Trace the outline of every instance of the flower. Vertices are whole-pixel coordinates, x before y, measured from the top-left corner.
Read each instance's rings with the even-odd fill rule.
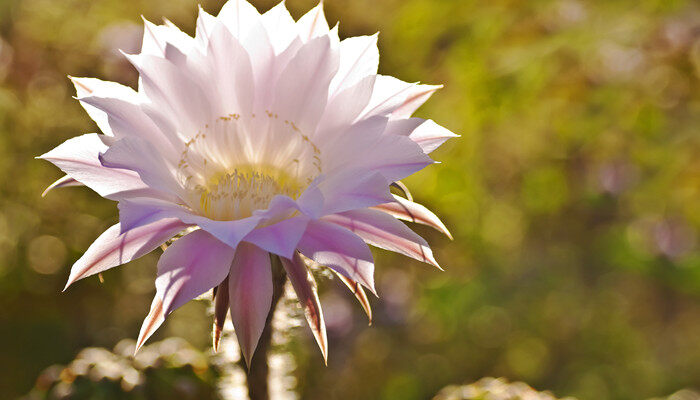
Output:
[[[39,158],[50,161],[68,174],[48,188],[82,184],[118,203],[120,222],[106,230],[73,266],[66,287],[77,281],[142,256],[178,235],[159,258],[154,302],[138,337],[139,348],[173,310],[213,288],[217,288],[217,316],[221,324],[229,306],[236,333],[247,363],[252,357],[272,304],[271,255],[279,256],[323,354],[327,358],[325,327],[313,277],[306,264],[311,260],[332,270],[348,285],[371,316],[364,288],[374,292],[372,256],[367,244],[390,250],[438,266],[426,241],[397,219],[428,224],[450,235],[438,218],[424,207],[405,198],[390,194],[390,185],[433,163],[427,154],[455,135],[429,120],[409,116],[440,87],[407,83],[378,73],[377,35],[339,39],[337,27],[330,30],[320,4],[295,23],[283,2],[262,15],[244,0],[229,0],[216,18],[201,9],[194,39],[168,21],[161,27],[146,21],[141,54],[125,55],[140,74],[138,90],[98,79],[72,78],[80,102],[104,134],[92,133],[70,139]]]

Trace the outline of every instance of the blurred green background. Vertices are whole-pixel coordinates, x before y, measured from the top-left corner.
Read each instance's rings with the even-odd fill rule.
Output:
[[[372,299],[376,321],[368,328],[361,309],[338,281],[319,280],[329,330],[330,360],[325,368],[307,329],[297,328],[287,349],[294,355],[296,391],[303,399],[427,399],[447,385],[473,382],[484,376],[502,376],[580,399],[642,399],[700,386],[700,4],[691,0],[584,1],[580,0],[326,0],[325,9],[331,24],[340,19],[341,37],[380,33],[381,72],[409,81],[446,84],[416,115],[431,118],[463,136],[433,153],[439,163],[407,180],[416,198],[439,214],[455,235],[453,243],[421,225],[414,228],[431,242],[445,273],[397,256],[376,252],[379,299]],[[66,364],[85,346],[113,347],[123,338],[135,338],[154,291],[155,264],[159,251],[106,274],[104,283],[89,278],[61,294],[70,266],[102,231],[117,220],[116,205],[84,188],[61,189],[41,199],[41,191],[62,174],[48,163],[32,159],[68,138],[97,129],[74,99],[67,75],[98,77],[135,86],[136,74],[115,49],[137,52],[142,31],[140,15],[158,23],[165,16],[192,35],[198,3],[192,0],[0,0],[0,387],[5,399],[28,393],[40,372],[54,363]],[[203,302],[193,302],[173,314],[154,340],[179,335],[203,352],[210,346],[210,321]],[[314,0],[286,1],[296,19],[315,4]],[[221,1],[202,1],[203,8],[217,14]],[[262,12],[276,4],[276,0],[253,2]]]

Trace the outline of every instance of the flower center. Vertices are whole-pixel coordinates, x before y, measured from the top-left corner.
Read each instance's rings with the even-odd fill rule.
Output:
[[[286,195],[296,199],[304,188],[295,179],[281,171],[268,170],[269,173],[259,172],[251,168],[242,168],[212,177],[206,186],[199,185],[194,188],[199,196],[199,205],[203,215],[215,220],[231,220],[243,218],[252,215],[253,211],[266,208],[275,195]]]
[[[266,112],[263,116],[253,114],[247,117],[235,114],[217,119],[192,136],[183,136],[184,145],[177,165],[178,177],[184,190],[183,199],[192,210],[214,220],[234,220],[249,217],[256,210],[266,208],[275,196],[282,194],[296,199],[322,170],[320,152],[309,136],[305,134],[291,121],[281,120],[273,112]]]

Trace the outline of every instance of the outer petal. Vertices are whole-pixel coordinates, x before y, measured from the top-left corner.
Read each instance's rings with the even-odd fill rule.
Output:
[[[149,313],[143,322],[135,348],[135,354],[140,349],[147,340],[162,324],[165,320],[165,316],[163,308],[163,302],[156,293],[156,295],[153,300]]]
[[[188,226],[177,219],[165,219],[120,234],[119,224],[115,224],[100,235],[84,254],[73,266],[65,288],[68,288],[71,284],[80,279],[91,276],[145,255]]]
[[[283,266],[296,293],[298,299],[304,311],[309,326],[321,350],[324,359],[327,363],[327,340],[325,324],[320,302],[317,294],[315,281],[312,275],[298,253],[295,253],[292,259],[281,258]]]
[[[251,244],[241,243],[237,248],[229,276],[229,300],[232,319],[240,347],[246,361],[246,365],[250,366],[250,362],[264,328],[271,306],[273,293],[270,257],[268,253]]]
[[[291,258],[296,249],[298,243],[305,231],[310,219],[307,215],[299,215],[264,227],[255,229],[246,236],[244,240],[257,246],[271,253],[279,255],[287,258]]]
[[[380,115],[391,115],[398,118],[407,118],[437,90],[443,86],[423,85],[408,83],[390,76],[378,75],[374,93],[370,102],[365,111],[365,116]]]
[[[368,207],[382,204],[393,199],[390,194],[389,189],[389,183],[380,173],[374,173],[363,170],[349,170],[333,176],[319,184],[319,188],[323,194],[324,200],[324,205],[323,214],[331,214],[349,210]]]
[[[446,235],[451,239],[453,239],[452,235],[441,220],[433,213],[424,206],[419,204],[394,195],[396,201],[372,207],[378,210],[385,212],[399,219],[430,226]]]
[[[223,281],[228,274],[235,250],[221,242],[205,231],[197,230],[176,241],[165,250],[158,263],[158,274],[156,281],[157,296],[163,301],[164,316],[192,299],[213,288]]]
[[[67,175],[66,175],[58,179],[53,183],[45,189],[41,196],[44,197],[51,191],[57,188],[77,186],[82,186],[84,185],[73,178]]]
[[[316,262],[332,269],[355,281],[359,282],[376,294],[373,279],[374,266],[371,252],[365,243],[358,237],[346,229],[330,223],[319,221],[311,221],[298,247],[299,251]]]
[[[297,23],[299,34],[302,40],[307,42],[315,38],[329,34],[330,29],[323,10],[323,2],[321,1],[318,5],[301,17]]]
[[[276,96],[272,108],[281,118],[294,122],[302,132],[308,135],[314,132],[326,106],[330,81],[338,68],[338,56],[331,48],[328,36],[324,36],[313,40],[303,46],[289,63],[280,76],[276,89]]]
[[[440,268],[435,259],[427,242],[413,231],[393,217],[378,210],[364,209],[350,211],[339,214],[325,216],[322,220],[341,226],[353,232],[369,244],[387,250],[399,253]]]
[[[172,166],[163,158],[161,154],[155,146],[149,142],[136,138],[125,138],[118,141],[108,148],[104,153],[99,155],[99,159],[104,169],[121,169],[128,170],[129,174],[137,173],[141,180],[148,185],[148,186],[177,196],[182,189],[175,179]]]
[[[286,49],[295,38],[298,37],[298,30],[295,22],[286,7],[283,0],[274,7],[263,14],[261,20],[263,25],[266,29],[271,42],[276,54],[279,54]]]
[[[138,94],[130,88],[114,82],[104,81],[92,78],[79,78],[69,77],[76,88],[76,94],[78,98],[93,96],[110,97],[134,103],[137,98]],[[114,135],[108,121],[108,115],[102,110],[81,101],[81,104],[89,115],[96,123],[102,132],[108,135]]]
[[[391,134],[407,136],[421,147],[426,154],[430,153],[436,149],[449,139],[459,137],[459,136],[430,120],[425,120],[418,118],[410,118],[406,119],[389,120],[385,134]]]
[[[353,294],[363,308],[367,316],[369,321],[369,325],[373,324],[372,323],[372,312],[370,303],[368,298],[364,290],[360,284],[356,282],[351,280],[343,275],[338,273],[334,271],[336,275],[348,288]]]
[[[254,6],[244,0],[228,0],[219,12],[218,19],[225,23],[228,28],[235,37],[241,39],[260,22],[260,15]]]
[[[98,158],[100,153],[107,150],[108,146],[103,143],[99,135],[92,133],[72,138],[50,151],[38,157],[51,162],[77,181],[83,183],[102,196],[109,198],[117,198],[129,192],[139,191],[148,189],[135,172],[123,169],[109,168],[103,167]]]
[[[330,89],[330,93],[336,93],[355,84],[366,77],[376,75],[379,63],[379,51],[377,45],[378,34],[370,36],[363,36],[347,38],[340,43],[340,62],[338,71],[331,84]]]

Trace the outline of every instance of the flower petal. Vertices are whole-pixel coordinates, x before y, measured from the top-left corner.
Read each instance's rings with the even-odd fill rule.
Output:
[[[364,290],[361,285],[357,282],[353,281],[345,276],[334,271],[337,277],[346,285],[356,298],[363,308],[367,316],[369,321],[369,325],[373,324],[372,323],[372,313],[371,306],[369,302],[368,298]]]
[[[235,250],[227,245],[221,242],[205,231],[197,230],[176,241],[165,250],[158,263],[158,275],[156,279],[157,296],[162,299],[164,315],[168,315],[172,311],[221,283],[229,273]]]
[[[267,226],[255,229],[244,238],[245,242],[251,243],[271,253],[287,258],[291,258],[299,241],[304,233],[310,219],[307,215],[299,215]]]
[[[330,222],[348,229],[364,240],[368,244],[387,250],[399,253],[434,266],[441,269],[436,261],[428,244],[425,240],[395,218],[380,211],[369,209],[361,209],[328,216],[322,218],[323,221]]]
[[[229,312],[229,279],[228,277],[215,289],[214,310],[214,314],[213,333],[212,337],[213,341],[213,349],[217,353],[222,331],[224,327],[226,316]]]
[[[66,175],[58,179],[44,190],[40,196],[45,197],[48,193],[54,189],[59,188],[65,187],[80,186],[84,185],[73,178],[67,175]]]
[[[325,325],[321,305],[317,293],[315,280],[299,254],[295,253],[292,259],[281,258],[282,264],[292,284],[300,304],[304,310],[305,315],[308,324],[318,344],[323,356],[325,362],[327,363],[327,338]]]
[[[86,277],[91,276],[145,255],[187,227],[187,225],[176,219],[163,219],[163,220],[146,225],[120,234],[120,224],[115,224],[100,235],[84,254],[73,266],[67,283],[64,290],[76,281]]]
[[[361,170],[349,170],[333,176],[319,184],[319,188],[323,194],[324,202],[324,207],[323,214],[332,214],[349,210],[368,207],[382,204],[392,199],[389,190],[388,181],[379,173],[373,173]]]
[[[308,42],[315,38],[329,34],[330,29],[323,10],[323,3],[321,0],[318,5],[308,12],[297,21],[297,25],[299,32],[299,34],[303,41]]]
[[[338,57],[336,52],[332,50],[328,36],[322,36],[307,43],[299,50],[280,75],[276,88],[276,95],[272,108],[282,119],[292,121],[304,134],[309,135],[314,132],[326,106],[328,95],[329,84],[338,67]]]
[[[437,90],[443,86],[425,85],[404,82],[391,76],[377,75],[373,96],[366,109],[364,115],[368,116],[379,115],[390,115],[397,118],[407,118]]]
[[[269,254],[254,245],[245,242],[238,245],[229,276],[229,298],[232,320],[239,344],[247,365],[250,366],[250,362],[264,328],[271,307],[273,292],[271,267]]]
[[[372,208],[382,211],[400,219],[425,225],[430,226],[446,235],[448,238],[453,239],[452,235],[441,220],[432,212],[424,206],[419,204],[394,195],[395,201],[388,203],[375,206]]]
[[[294,39],[298,37],[298,30],[295,22],[286,7],[283,0],[274,7],[263,14],[261,20],[263,25],[266,29],[271,42],[276,54],[280,53],[286,49]]]
[[[406,119],[398,119],[389,121],[385,134],[393,134],[407,136],[421,147],[426,154],[428,154],[436,149],[449,139],[459,137],[459,136],[430,120],[425,120],[418,118],[410,118]]]
[[[129,170],[103,167],[99,160],[99,154],[109,148],[102,141],[99,135],[94,133],[80,136],[69,139],[52,150],[38,157],[49,161],[58,167],[64,172],[79,182],[87,186],[102,196],[113,199],[117,199],[132,192],[148,190],[148,188],[135,172]]]
[[[355,84],[361,80],[369,76],[375,76],[377,72],[379,63],[379,51],[377,46],[378,34],[369,36],[350,37],[340,42],[340,53],[339,68],[330,86],[330,93],[336,93]]]
[[[374,268],[372,255],[369,249],[362,239],[346,229],[330,223],[319,221],[311,221],[304,235],[299,243],[298,248],[301,253],[318,263],[334,270],[353,280],[361,283],[376,295],[373,276]]]
[[[137,341],[135,349],[135,355],[143,345],[157,329],[161,326],[165,319],[165,315],[163,311],[163,303],[157,294],[153,300],[150,310],[143,323]]]

